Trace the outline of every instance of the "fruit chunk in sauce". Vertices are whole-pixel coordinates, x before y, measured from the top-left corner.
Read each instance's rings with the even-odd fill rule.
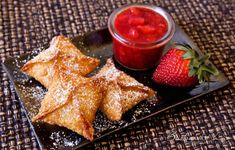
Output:
[[[114,55],[118,62],[127,67],[133,69],[142,70],[147,69],[153,67],[160,58],[162,54],[163,46],[153,46],[149,48],[148,45],[145,47],[141,46],[141,47],[136,46],[140,43],[144,43],[147,44],[161,39],[166,33],[168,29],[168,24],[164,17],[158,13],[150,9],[141,7],[130,7],[117,15],[114,22],[114,26],[117,34],[128,42],[127,44],[122,42],[118,39],[114,37],[113,38],[114,51]]]
[[[125,10],[119,14],[117,16],[115,20],[115,27],[118,33],[119,34],[123,37],[129,40],[137,42],[152,42],[158,40],[164,36],[164,35],[167,31],[167,23],[163,16],[162,16],[154,11],[146,8],[136,7],[132,7],[130,8]]]

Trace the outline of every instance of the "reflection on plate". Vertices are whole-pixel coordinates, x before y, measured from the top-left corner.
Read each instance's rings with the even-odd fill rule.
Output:
[[[151,79],[154,69],[142,72],[129,71],[122,67],[116,63],[116,67],[121,70],[122,70],[142,83],[152,88],[158,92],[158,96],[147,101],[142,102],[126,113],[123,116],[122,120],[117,122],[113,122],[109,120],[100,112],[97,113],[96,118],[93,125],[95,130],[95,135],[94,139],[96,140],[108,135],[121,129],[157,114],[163,111],[206,94],[223,87],[229,83],[226,77],[221,73],[218,77],[213,77],[211,82],[198,85],[192,88],[178,89],[155,85]],[[31,123],[30,118],[36,114],[40,106],[40,102],[47,90],[42,85],[33,79],[26,75],[21,73],[19,69],[23,64],[37,54],[43,48],[39,48],[31,53],[20,57],[7,59],[3,64],[3,66],[14,86],[21,101],[22,106],[25,110],[26,115],[28,118],[32,128],[35,133],[41,148],[50,149],[50,148],[63,149],[73,149],[81,147],[89,143],[88,141],[77,134],[65,128],[41,123]],[[107,58],[112,57],[112,49],[111,36],[106,28],[101,30],[92,32],[78,37],[72,38],[73,42],[84,54],[98,58],[101,60],[101,65],[91,75],[95,73],[101,67],[105,64]],[[165,49],[168,49],[173,42],[185,42],[189,44],[201,54],[200,50],[196,46],[184,32],[178,27],[176,27],[176,31],[172,40],[168,44]]]

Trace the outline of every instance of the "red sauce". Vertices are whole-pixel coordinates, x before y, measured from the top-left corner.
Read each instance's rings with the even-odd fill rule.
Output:
[[[115,27],[118,33],[125,38],[136,42],[152,42],[158,40],[164,36],[164,35],[167,31],[167,23],[165,19],[159,14],[150,9],[138,7],[132,7],[118,14],[115,20]]]
[[[168,29],[167,20],[166,22],[165,18],[153,10],[141,7],[130,7],[117,15],[114,24],[116,31],[123,39],[127,40],[131,44],[125,44],[114,37],[113,36],[114,51],[114,55],[117,60],[120,63],[125,66],[132,69],[142,70],[147,69],[154,66],[160,58],[162,54],[163,46],[160,47],[156,45],[157,46],[149,48],[147,47],[139,47],[134,44],[138,43],[143,42],[147,43],[154,42],[162,38],[166,33]]]

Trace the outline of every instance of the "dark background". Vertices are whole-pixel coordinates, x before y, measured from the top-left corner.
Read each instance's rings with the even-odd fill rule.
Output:
[[[108,17],[114,9],[126,4],[134,3],[135,2],[158,5],[168,10],[175,20],[195,42],[204,53],[210,53],[212,62],[227,76],[230,81],[230,85],[223,89],[187,103],[173,109],[166,111],[155,117],[150,118],[146,121],[133,126],[113,135],[96,142],[88,148],[103,149],[132,149],[136,148],[147,149],[154,149],[158,148],[165,149],[197,149],[195,148],[219,149],[224,148],[231,149],[235,148],[235,66],[235,19],[235,2],[232,0],[161,0],[155,1],[151,0],[147,1],[125,0],[79,0],[75,1],[63,0],[34,0],[30,1],[16,0],[0,0],[0,61],[2,62],[9,56],[14,57],[18,56],[40,46],[47,45],[54,35],[62,34],[71,37],[102,28],[106,26]],[[34,136],[30,129],[26,118],[19,104],[18,99],[14,90],[1,66],[0,67],[0,149],[31,149],[39,147]]]

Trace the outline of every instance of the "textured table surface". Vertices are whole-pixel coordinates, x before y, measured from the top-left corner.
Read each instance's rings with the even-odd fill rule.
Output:
[[[126,4],[137,2],[142,3],[158,5],[168,10],[175,20],[195,42],[203,52],[207,52],[211,54],[211,60],[227,77],[230,81],[230,85],[220,90],[164,112],[143,122],[139,123],[94,143],[85,148],[90,149],[194,149],[235,149],[235,43],[235,0],[159,0],[155,1],[151,0],[147,1],[127,0],[79,0],[75,1],[63,0],[14,0],[0,0],[0,61],[2,62],[9,56],[15,57],[40,46],[46,45],[54,35],[63,34],[70,37],[101,28],[106,26],[108,17],[114,9]],[[27,120],[19,104],[19,101],[13,88],[6,74],[0,65],[0,149],[37,149],[38,145]]]

